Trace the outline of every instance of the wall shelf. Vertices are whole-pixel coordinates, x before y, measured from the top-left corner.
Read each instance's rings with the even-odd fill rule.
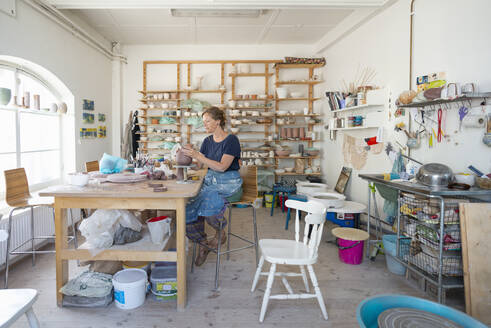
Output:
[[[277,85],[313,85],[325,82],[323,81],[314,80],[310,81],[278,81],[274,83]]]
[[[316,101],[322,99],[320,98],[309,98],[304,97],[300,98],[276,98],[276,101],[310,101]]]
[[[359,127],[354,127],[336,128],[329,129],[335,131],[352,130],[369,129],[377,129],[380,127],[376,126],[363,126]]]
[[[371,108],[383,106],[383,104],[365,104],[363,105],[355,106],[343,108],[344,109],[330,111],[330,113],[339,113],[353,111],[357,110],[361,110]]]
[[[311,69],[323,67],[325,65],[323,64],[290,64],[282,63],[278,63],[274,66],[275,68],[288,69],[303,68],[307,68]]]
[[[271,76],[274,74],[272,73],[229,73],[229,76],[232,77],[262,77]]]

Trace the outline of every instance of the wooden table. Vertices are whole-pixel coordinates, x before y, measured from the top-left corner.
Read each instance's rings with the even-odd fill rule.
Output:
[[[126,260],[133,261],[170,261],[177,262],[177,309],[181,310],[185,309],[187,296],[186,283],[185,218],[185,206],[188,198],[193,197],[198,194],[203,180],[195,181],[189,184],[178,184],[174,181],[161,181],[169,190],[165,192],[154,192],[152,188],[148,186],[149,181],[131,184],[99,183],[90,183],[83,187],[67,185],[50,187],[41,191],[39,196],[49,196],[54,197],[55,220],[56,276],[56,290],[58,306],[62,306],[63,295],[59,290],[69,279],[68,260],[105,260],[122,261]],[[94,255],[87,249],[68,249],[67,238],[66,209],[71,208],[112,209],[165,209],[176,210],[176,251],[123,250],[109,249],[104,250]]]

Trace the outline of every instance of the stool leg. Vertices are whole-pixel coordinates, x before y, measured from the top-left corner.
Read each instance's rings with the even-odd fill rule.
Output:
[[[194,271],[194,265],[196,253],[196,246],[197,248],[196,242],[193,242],[192,260],[191,269],[191,273],[195,272]]]
[[[273,216],[274,212],[274,208],[275,200],[276,193],[274,190],[273,192],[272,205],[270,213],[270,216]]]
[[[252,207],[253,211],[253,221],[254,237],[254,241],[256,260],[256,264],[257,266],[259,259],[258,249],[258,245],[257,226],[256,213],[256,209],[253,205]]]
[[[7,232],[8,234],[6,248],[6,254],[5,269],[5,273],[4,288],[7,289],[8,287],[8,283],[9,263],[10,248],[11,236],[12,216],[15,209],[15,208],[10,211],[8,221],[8,228]]]
[[[32,261],[32,266],[35,266],[35,249],[34,251],[35,245],[35,241],[34,236],[35,238],[34,229],[34,209],[32,206],[30,209],[30,217],[31,235],[31,243]]]
[[[230,257],[230,253],[228,251],[230,251],[230,238],[231,230],[232,212],[232,207],[233,206],[229,205],[229,219],[227,240],[227,259],[228,261]]]
[[[292,209],[288,208],[287,213],[285,225],[285,230],[288,230],[289,221],[290,221],[291,210]]]
[[[216,267],[215,282],[215,291],[219,290],[218,289],[219,273],[220,265],[221,245],[222,234],[223,226],[224,225],[220,224],[218,240],[218,242],[216,251],[217,255]]]
[[[39,322],[33,311],[32,307],[25,312],[29,325],[30,328],[39,328],[40,326]]]

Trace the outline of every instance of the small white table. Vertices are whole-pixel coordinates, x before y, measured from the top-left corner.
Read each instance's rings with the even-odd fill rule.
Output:
[[[0,328],[5,328],[9,327],[20,317],[24,314],[26,314],[29,325],[32,328],[36,328],[40,327],[39,323],[33,311],[32,307],[38,296],[38,292],[33,289],[2,289],[0,292]]]

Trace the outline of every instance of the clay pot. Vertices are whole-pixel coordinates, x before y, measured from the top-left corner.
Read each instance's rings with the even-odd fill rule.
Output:
[[[287,138],[292,138],[292,128],[287,128]]]
[[[298,128],[293,128],[293,138],[299,138],[299,128],[297,127]]]
[[[301,139],[305,139],[305,128],[300,128],[299,134],[299,138]]]
[[[185,153],[181,150],[178,150],[176,154],[176,160],[178,165],[187,165],[191,164],[192,160],[192,158],[184,154]]]
[[[283,127],[281,129],[281,139],[286,139],[287,137],[287,128]]]

